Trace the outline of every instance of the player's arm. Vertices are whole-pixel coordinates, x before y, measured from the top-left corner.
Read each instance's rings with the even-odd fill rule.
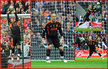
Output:
[[[46,26],[48,25],[46,23],[43,29],[41,34],[42,38],[42,46],[45,42],[45,34],[47,30]]]
[[[10,10],[8,8],[7,16],[8,24],[10,28],[12,27],[11,22],[9,15],[10,14]]]
[[[60,22],[59,31],[60,34],[63,38],[64,34],[61,27],[61,23]]]
[[[15,20],[18,21],[19,20],[16,12],[14,13],[15,15]]]
[[[10,12],[8,8],[7,17],[8,23],[11,22],[11,21],[9,16]]]
[[[43,31],[42,29],[42,34],[41,35],[43,39],[45,38],[46,28],[46,27],[45,25]]]

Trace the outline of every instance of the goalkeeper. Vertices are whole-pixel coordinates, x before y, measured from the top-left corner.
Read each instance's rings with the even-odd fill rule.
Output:
[[[61,23],[56,20],[56,15],[54,14],[51,15],[51,20],[45,24],[44,28],[42,32],[42,39],[43,37],[42,42],[45,42],[44,37],[45,39],[45,33],[46,35],[46,39],[48,46],[48,48],[46,52],[47,57],[46,58],[46,62],[50,63],[50,52],[52,48],[52,43],[54,46],[54,47],[58,48],[60,51],[61,59],[63,62],[67,62],[68,61],[64,59],[64,51],[61,44],[60,43],[58,36],[58,30],[61,36],[63,36],[61,38],[62,44],[64,42],[62,29],[61,28]]]
[[[21,38],[20,33],[20,29],[18,20],[19,20],[16,12],[15,11],[15,10],[8,9],[7,15],[8,23],[12,33],[13,42],[12,55],[11,60],[14,60],[14,52],[17,45],[18,52],[17,56],[17,60],[21,59],[20,58],[21,53],[20,44]],[[15,14],[15,19],[13,19],[11,18],[10,20],[9,15],[10,13],[14,14],[13,13]]]
[[[82,23],[79,24],[79,26],[83,24],[85,23],[83,22],[89,21],[87,22],[91,22],[89,18],[92,12],[93,14],[97,12],[97,8],[96,10],[97,4],[94,6],[90,5],[89,4],[88,9],[85,15],[84,14],[84,18],[82,22]],[[97,18],[94,14],[93,16],[97,19]],[[98,1],[97,3],[99,3]]]

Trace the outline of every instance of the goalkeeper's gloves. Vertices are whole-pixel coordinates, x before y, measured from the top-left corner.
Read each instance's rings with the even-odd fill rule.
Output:
[[[61,43],[64,44],[64,40],[63,35],[60,40]]]
[[[43,37],[42,39],[42,44],[43,46],[46,42]]]
[[[8,9],[7,14],[11,13],[10,12],[10,9]]]

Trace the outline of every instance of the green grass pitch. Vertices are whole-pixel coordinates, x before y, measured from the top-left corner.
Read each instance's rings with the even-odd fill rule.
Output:
[[[104,57],[104,59],[102,59],[99,57],[92,57],[88,59],[84,58],[80,57],[82,58],[75,58],[75,61],[69,61],[66,63],[65,63],[61,61],[51,61],[51,63],[47,63],[44,61],[31,61],[31,68],[107,68],[107,57]]]
[[[92,29],[86,28],[76,28],[76,31],[102,31],[102,29],[98,28],[90,28]]]

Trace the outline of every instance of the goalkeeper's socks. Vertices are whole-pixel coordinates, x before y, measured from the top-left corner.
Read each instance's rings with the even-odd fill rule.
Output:
[[[47,49],[47,54],[45,55],[50,56],[50,49]]]
[[[14,53],[15,49],[16,48],[12,48],[12,53]]]
[[[100,57],[103,56],[99,53],[98,53]]]
[[[60,55],[63,56],[64,56],[64,51],[60,50]]]
[[[18,54],[22,55],[21,54],[21,49],[18,49]]]

